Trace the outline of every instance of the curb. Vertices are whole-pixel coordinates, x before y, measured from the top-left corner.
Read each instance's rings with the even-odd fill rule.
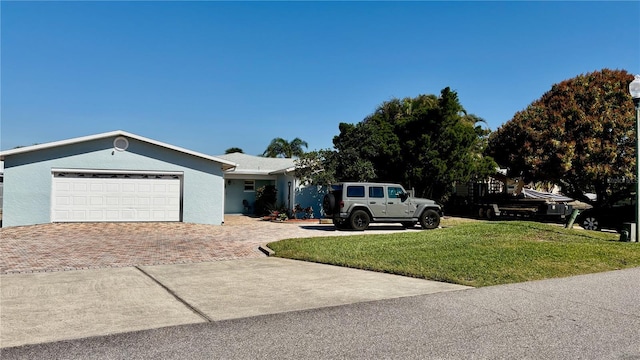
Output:
[[[267,256],[272,256],[276,253],[274,251],[265,245],[261,245],[257,248]]]

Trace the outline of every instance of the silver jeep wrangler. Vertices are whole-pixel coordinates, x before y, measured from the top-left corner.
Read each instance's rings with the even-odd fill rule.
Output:
[[[419,222],[424,230],[437,228],[443,215],[441,207],[434,200],[410,197],[401,185],[388,183],[345,182],[332,185],[330,192],[323,198],[323,209],[326,216],[332,219],[336,228],[341,229],[365,230],[371,222],[382,223],[400,223],[407,228],[413,227]]]

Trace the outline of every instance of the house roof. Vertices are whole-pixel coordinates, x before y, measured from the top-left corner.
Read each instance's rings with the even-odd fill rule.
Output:
[[[227,173],[241,174],[270,175],[288,172],[295,170],[295,159],[291,158],[273,158],[250,155],[242,153],[229,153],[231,154],[220,155],[216,157],[238,164],[234,169],[227,171]]]
[[[24,153],[44,150],[52,148],[84,142],[117,136],[134,139],[151,144],[187,154],[215,162],[220,163],[223,170],[228,170],[237,166],[237,164],[229,160],[211,156],[172,145],[147,138],[120,130],[81,137],[79,137],[60,141],[52,142],[17,148],[0,152],[0,160],[4,161],[7,156]]]

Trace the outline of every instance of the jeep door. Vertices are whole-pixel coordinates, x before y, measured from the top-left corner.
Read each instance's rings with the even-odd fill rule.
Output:
[[[396,218],[402,218],[411,217],[415,209],[412,210],[411,207],[410,201],[407,200],[406,194],[403,188],[394,186],[387,186],[387,217]],[[403,195],[405,196],[403,199]]]
[[[368,204],[370,209],[372,213],[373,217],[387,217],[386,211],[387,207],[384,186],[369,185]]]

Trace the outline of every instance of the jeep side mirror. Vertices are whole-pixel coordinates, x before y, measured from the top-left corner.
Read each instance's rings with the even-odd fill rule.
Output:
[[[400,197],[403,202],[407,200],[409,196],[407,193],[402,193],[398,195],[400,196]]]

